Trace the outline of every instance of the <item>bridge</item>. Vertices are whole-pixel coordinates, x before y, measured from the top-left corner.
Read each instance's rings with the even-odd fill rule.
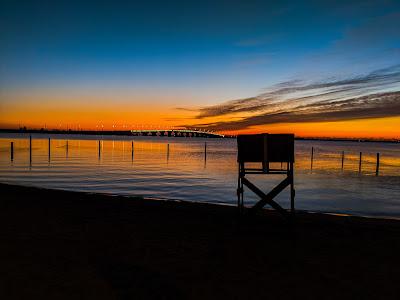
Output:
[[[217,138],[232,137],[221,134],[209,131],[205,131],[194,129],[161,129],[139,130],[107,130],[103,131],[83,130],[59,130],[31,129],[27,130],[15,129],[6,129],[4,130],[0,129],[0,132],[14,133],[12,132],[18,133],[22,132],[27,133],[36,133],[59,134],[75,134],[98,135],[107,135],[130,136],[157,136],[180,137],[198,137],[213,138]]]
[[[131,130],[132,135],[137,136],[157,136],[180,137],[194,137],[217,138],[222,138],[225,136],[224,135],[213,132],[203,131],[199,130],[181,129],[165,129],[167,130],[160,129],[157,129],[153,130]]]

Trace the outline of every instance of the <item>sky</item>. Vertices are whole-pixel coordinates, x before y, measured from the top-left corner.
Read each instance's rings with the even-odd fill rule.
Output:
[[[103,1],[22,1],[0,0],[0,128],[14,128],[25,126],[29,128],[116,129],[121,130],[184,127],[198,128],[226,133],[293,132],[298,136],[311,137],[400,138],[400,1],[394,1]]]

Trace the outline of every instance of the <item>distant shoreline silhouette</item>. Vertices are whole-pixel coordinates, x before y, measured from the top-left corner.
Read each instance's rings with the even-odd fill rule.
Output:
[[[131,130],[101,130],[77,130],[67,129],[69,130],[61,129],[24,129],[26,128],[16,129],[0,128],[0,133],[20,133],[43,134],[71,134],[90,135],[106,135],[129,136],[138,136],[133,134],[132,134]],[[319,137],[307,137],[295,136],[295,140],[327,141],[357,142],[368,142],[391,143],[400,143],[400,139],[392,139],[358,138],[351,138]],[[236,138],[236,135],[227,135],[221,136],[215,135],[212,133],[206,138]],[[151,132],[164,131],[155,129]],[[175,129],[178,131],[183,129]],[[183,137],[181,136],[175,136],[178,137]]]

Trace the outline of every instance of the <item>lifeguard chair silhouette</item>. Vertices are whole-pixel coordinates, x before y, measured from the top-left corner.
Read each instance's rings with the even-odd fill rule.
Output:
[[[237,136],[239,173],[238,180],[238,187],[237,191],[239,212],[243,214],[244,208],[244,192],[243,187],[245,186],[262,199],[251,207],[249,213],[253,213],[261,209],[267,204],[286,217],[293,215],[295,210],[294,205],[295,192],[294,187],[294,134],[265,134],[245,135],[241,135]],[[285,174],[286,176],[282,181],[267,194],[262,191],[246,178],[246,174]],[[278,194],[284,190],[288,186],[290,186],[290,211],[285,209],[273,200]],[[280,168],[271,168],[271,163],[280,163]],[[250,168],[245,165],[249,163],[260,166],[257,168]]]

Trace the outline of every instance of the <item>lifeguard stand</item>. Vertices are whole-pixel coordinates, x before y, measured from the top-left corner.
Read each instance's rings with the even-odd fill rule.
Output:
[[[294,187],[294,134],[265,134],[245,135],[241,135],[237,136],[238,154],[239,173],[238,180],[238,187],[237,191],[239,212],[243,214],[244,206],[243,186],[245,186],[262,199],[249,209],[251,214],[262,208],[267,204],[286,217],[293,215],[295,210],[294,203],[295,192]],[[283,174],[287,176],[275,187],[267,194],[262,191],[252,183],[245,177],[248,174]],[[290,186],[290,213],[273,200],[278,194],[284,190],[287,186]],[[271,163],[280,163],[280,168],[271,168]],[[257,168],[250,168],[245,165],[249,163],[255,165],[259,164]]]

